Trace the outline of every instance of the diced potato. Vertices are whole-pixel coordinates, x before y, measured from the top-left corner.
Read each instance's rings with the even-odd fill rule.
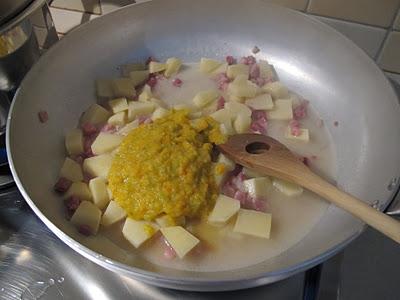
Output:
[[[247,74],[240,74],[236,76],[232,82],[232,84],[238,85],[245,84],[248,82],[248,78],[249,78]]]
[[[111,125],[118,126],[122,126],[126,124],[127,119],[127,115],[126,111],[122,111],[113,115],[108,119],[107,123]]]
[[[274,107],[272,110],[268,111],[268,115],[267,115],[269,120],[291,120],[293,117],[292,101],[289,99],[279,99],[275,101],[275,103]]]
[[[169,227],[161,228],[160,230],[167,241],[175,251],[180,259],[182,258],[200,242],[197,238],[180,226]]]
[[[221,163],[225,165],[228,171],[231,171],[235,169],[235,163],[224,155],[225,154],[220,153],[218,157],[217,163]]]
[[[247,116],[243,114],[239,114],[236,118],[233,123],[235,131],[240,134],[248,132],[249,129],[252,121],[250,116]]]
[[[120,97],[133,98],[136,94],[136,92],[135,87],[130,78],[118,78],[112,80],[112,84],[113,96],[116,97]]]
[[[303,192],[303,188],[300,186],[291,182],[286,181],[281,179],[275,178],[273,178],[273,186],[279,191],[287,196],[292,197],[301,195]]]
[[[76,155],[80,154],[84,152],[83,141],[83,135],[81,130],[79,129],[74,129],[72,130],[66,134],[65,143],[66,148],[69,155]]]
[[[118,135],[119,134],[123,136],[124,136],[128,135],[131,131],[139,126],[139,120],[135,120],[127,124],[122,128],[118,131]]]
[[[239,75],[246,75],[248,78],[249,74],[249,66],[244,64],[236,64],[232,65],[229,65],[227,69],[227,74],[228,78],[233,79]]]
[[[245,103],[245,104],[253,109],[258,110],[269,110],[273,109],[274,105],[272,98],[269,94],[262,94],[250,99],[246,100]]]
[[[309,131],[308,129],[300,128],[300,135],[296,136],[291,133],[291,128],[289,127],[286,129],[285,136],[288,140],[289,139],[297,141],[305,142],[309,142]]]
[[[264,85],[262,88],[264,91],[271,95],[274,100],[279,99],[284,99],[289,97],[289,92],[286,86],[285,86],[279,81],[274,81],[276,82],[271,82]]]
[[[159,108],[156,108],[152,115],[151,119],[154,121],[160,118],[164,117],[169,114],[169,111],[168,110],[161,107],[157,107]]]
[[[257,177],[259,178],[255,178],[244,180],[243,184],[245,189],[248,193],[251,196],[255,198],[266,198],[268,194],[268,192],[272,186],[272,183],[269,177]]]
[[[103,209],[106,207],[110,200],[107,190],[106,182],[105,178],[97,177],[92,179],[89,182],[89,189],[92,195],[92,198],[95,205],[101,209]]]
[[[96,155],[103,154],[109,152],[110,152],[120,145],[122,141],[123,137],[119,135],[102,132],[100,132],[98,136],[96,138],[91,147],[92,152]]]
[[[126,213],[122,207],[115,201],[110,201],[101,219],[101,224],[104,226],[109,226],[125,218],[126,217]]]
[[[71,159],[67,157],[64,162],[62,167],[60,171],[60,177],[66,178],[67,179],[73,182],[79,182],[83,180],[83,174],[81,166],[78,163]]]
[[[228,91],[227,89],[228,94],[238,97],[243,98],[251,98],[256,96],[258,92],[259,88],[257,85],[252,82],[247,80],[246,82],[236,84],[233,82],[228,85]]]
[[[74,182],[70,187],[64,196],[66,198],[68,198],[72,196],[76,196],[80,198],[80,200],[84,200],[91,201],[92,199],[92,195],[89,189],[87,184],[83,182]]]
[[[232,135],[236,133],[232,125],[232,123],[231,121],[226,123],[220,124],[220,130],[222,134],[227,135]]]
[[[235,117],[241,114],[242,114],[245,116],[251,117],[252,112],[250,108],[245,105],[241,103],[235,102],[226,102],[224,108],[231,112],[231,114]]]
[[[257,171],[249,169],[245,167],[243,167],[242,171],[245,176],[249,178],[254,178],[261,177],[265,176],[262,174],[257,172]]]
[[[95,125],[101,124],[106,122],[110,116],[111,114],[110,112],[101,106],[97,104],[92,104],[83,114],[80,120],[80,124],[89,123]]]
[[[99,208],[97,207],[92,203],[88,201],[83,201],[76,210],[74,214],[73,214],[71,218],[71,222],[78,227],[83,225],[88,226],[91,230],[91,234],[96,234],[98,230],[100,222],[101,216],[101,212]]]
[[[208,217],[208,222],[213,223],[219,223],[217,224],[225,223],[240,210],[240,201],[237,200],[226,196],[221,194],[220,194],[217,199],[214,207]]]
[[[149,72],[151,73],[155,73],[160,72],[165,70],[167,66],[165,63],[155,62],[156,61],[151,61],[149,64]]]
[[[140,95],[139,94],[138,101],[142,102],[146,102],[150,100],[153,96],[150,86],[146,84],[143,88]]]
[[[129,73],[129,77],[131,81],[133,86],[136,87],[141,84],[145,82],[149,77],[149,71],[147,70],[143,70],[139,71],[133,71]]]
[[[113,196],[111,191],[107,186],[107,191],[108,195],[111,200],[113,199]]]
[[[200,108],[204,107],[208,105],[219,97],[219,93],[217,91],[213,90],[208,90],[210,91],[205,91],[197,93],[193,99],[193,103],[196,104],[194,105]]]
[[[106,179],[107,178],[112,161],[112,156],[109,154],[101,154],[103,155],[93,156],[95,157],[86,158],[83,163],[83,170],[90,175],[94,177],[101,177]]]
[[[143,63],[128,63],[130,64],[125,64],[121,66],[121,75],[124,77],[129,77],[131,72],[136,71],[142,71],[146,70],[147,66]]]
[[[217,75],[222,73],[226,73],[228,66],[228,64],[227,63],[223,63],[211,72],[212,75]]]
[[[233,231],[258,237],[270,239],[271,223],[272,218],[271,214],[261,212],[253,210],[240,209],[239,211]]]
[[[266,79],[272,79],[275,77],[274,70],[272,66],[267,63],[269,62],[262,60],[260,60],[258,64],[260,72],[260,77]]]
[[[182,62],[180,59],[173,57],[172,58],[168,58],[166,62],[166,69],[164,73],[164,75],[168,78],[173,75],[177,73],[178,73],[179,70],[182,64]]]
[[[212,113],[210,116],[211,117],[216,121],[222,124],[227,122],[231,122],[233,120],[234,116],[234,115],[231,110],[225,109],[227,108],[223,108]]]
[[[119,112],[120,112],[128,110],[128,103],[126,98],[115,98],[117,99],[110,100],[108,103],[109,107],[110,107],[112,112],[115,114]]]
[[[189,114],[189,118],[193,120],[193,119],[197,119],[201,117],[202,116],[202,112],[200,111],[196,111],[198,112],[192,112]]]
[[[229,101],[237,102],[242,103],[244,103],[246,99],[245,97],[241,97],[231,94],[229,94],[228,97],[229,97]]]
[[[222,62],[213,59],[205,58],[201,58],[199,67],[201,72],[206,73],[211,73],[223,64]]]
[[[103,98],[109,98],[113,96],[112,84],[112,80],[110,79],[97,79],[96,82],[96,93],[98,97]]]
[[[133,101],[129,103],[128,118],[129,121],[133,121],[137,116],[142,115],[146,115],[150,114],[155,110],[156,106],[154,103],[148,102],[143,102]]]
[[[146,221],[137,221],[131,218],[127,218],[123,227],[122,232],[125,238],[136,248],[140,247],[145,241],[149,239],[157,232],[158,228],[153,223]]]

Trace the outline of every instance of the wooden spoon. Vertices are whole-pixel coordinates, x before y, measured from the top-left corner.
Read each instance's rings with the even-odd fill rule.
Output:
[[[314,173],[294,155],[284,145],[272,138],[264,135],[256,134],[238,134],[230,137],[227,143],[219,145],[218,148],[229,158],[241,165],[254,170],[263,174],[275,177],[295,183],[317,194],[345,210],[387,236],[399,243],[400,243],[400,222],[390,217],[370,206],[366,203],[340,190]]]

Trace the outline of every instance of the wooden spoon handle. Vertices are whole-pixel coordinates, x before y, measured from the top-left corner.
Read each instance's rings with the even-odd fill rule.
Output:
[[[297,182],[306,188],[312,191],[333,203],[337,206],[347,211],[356,217],[360,219],[372,227],[399,243],[400,243],[400,222],[377,210],[366,203],[340,190],[317,175],[310,171],[304,178],[298,178]]]

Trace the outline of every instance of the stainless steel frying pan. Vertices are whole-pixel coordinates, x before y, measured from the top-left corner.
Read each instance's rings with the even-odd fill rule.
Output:
[[[108,269],[155,285],[188,290],[222,290],[244,288],[277,281],[321,262],[342,249],[363,230],[363,224],[340,209],[330,206],[321,220],[303,240],[279,256],[256,265],[238,270],[219,272],[189,272],[161,268],[144,261],[111,245],[97,247],[92,239],[82,240],[69,223],[63,219],[61,200],[51,191],[64,156],[64,133],[75,126],[81,112],[94,102],[94,78],[118,75],[117,66],[127,62],[143,59],[151,55],[164,59],[175,55],[186,61],[197,61],[201,56],[221,58],[228,53],[237,56],[249,54],[255,44],[262,50],[261,57],[270,59],[283,82],[312,102],[323,118],[334,139],[338,160],[338,185],[350,193],[370,203],[380,200],[380,209],[385,207],[394,192],[387,188],[390,182],[400,175],[400,108],[393,90],[383,74],[370,58],[350,41],[329,27],[299,13],[266,4],[258,0],[245,1],[213,0],[192,1],[180,0],[158,0],[128,7],[93,21],[69,34],[45,54],[24,80],[15,98],[8,120],[8,152],[13,174],[20,190],[31,207],[46,225],[64,242],[87,258]],[[50,117],[48,124],[38,123],[37,114],[39,110],[47,110]],[[340,122],[338,127],[333,126],[334,121]]]

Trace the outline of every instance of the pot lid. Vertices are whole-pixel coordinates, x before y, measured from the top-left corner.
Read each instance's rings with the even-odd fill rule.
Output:
[[[30,4],[34,0],[0,0],[0,25],[4,24],[12,18],[17,15]]]

